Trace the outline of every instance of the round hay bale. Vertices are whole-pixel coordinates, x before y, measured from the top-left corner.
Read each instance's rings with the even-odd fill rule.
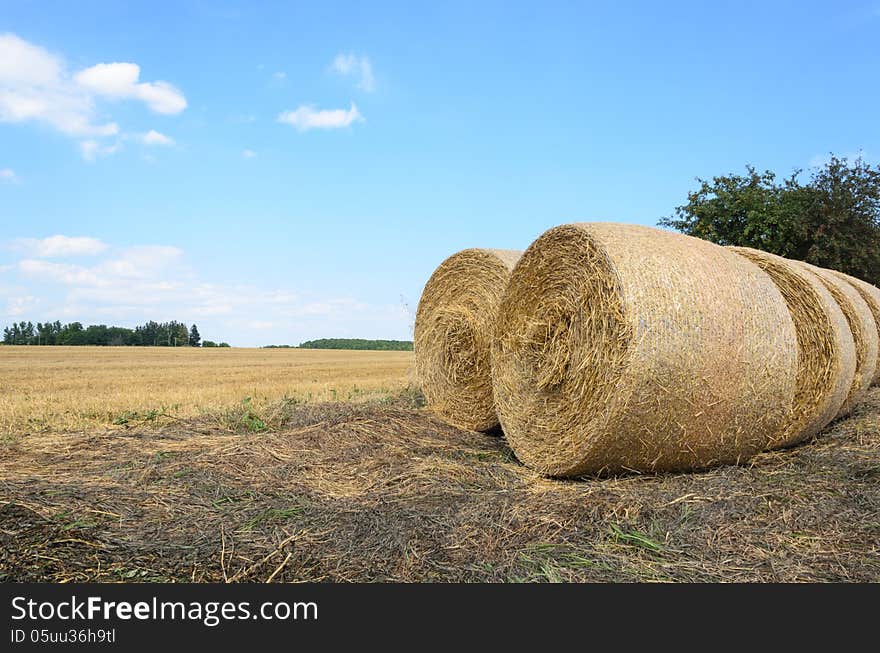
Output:
[[[862,280],[844,273],[835,271],[830,271],[835,275],[845,280],[853,286],[859,293],[865,301],[872,313],[878,333],[878,339],[880,339],[880,289],[873,285]],[[878,359],[872,383],[876,385],[880,384],[880,347],[878,347]]]
[[[797,339],[798,365],[792,418],[786,428],[770,446],[774,448],[788,446],[817,435],[839,412],[847,398],[854,378],[856,362],[855,345],[846,319],[841,309],[820,278],[811,272],[776,255],[745,247],[730,247],[733,251],[751,260],[770,276],[785,300],[794,323]]]
[[[854,287],[834,274],[829,270],[796,260],[797,264],[817,275],[825,285],[840,307],[847,321],[855,343],[856,361],[855,374],[846,400],[838,413],[837,417],[847,416],[864,397],[873,380],[877,364],[878,346],[878,336],[877,327],[870,309],[864,299]]]
[[[499,309],[498,328],[492,347],[492,375],[499,418],[511,447],[523,463],[547,475],[562,476],[629,471],[687,470],[741,461],[764,449],[782,429],[792,410],[797,360],[795,329],[783,297],[769,277],[750,261],[724,248],[699,239],[642,226],[604,223],[579,223],[549,229],[528,248],[513,271]]]
[[[414,333],[414,345],[417,374],[428,405],[438,417],[457,427],[473,430],[487,430],[499,425],[493,401],[489,352],[500,300],[512,270],[521,253],[517,251],[473,248],[461,251],[446,259],[435,271],[424,288],[417,311]]]

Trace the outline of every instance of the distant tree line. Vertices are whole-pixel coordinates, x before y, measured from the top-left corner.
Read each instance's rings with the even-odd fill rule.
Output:
[[[123,327],[100,325],[83,326],[80,322],[63,324],[59,321],[34,324],[30,322],[21,321],[3,329],[3,345],[69,345],[126,346],[201,346],[201,338],[196,324],[189,327],[183,323],[175,321],[161,323],[150,321],[133,329]],[[215,342],[209,345],[207,340],[204,346],[218,346]],[[224,342],[220,346],[230,346]]]
[[[297,348],[306,349],[331,349],[354,350],[413,351],[413,341],[383,340],[351,339],[343,339],[331,338],[325,339],[312,340],[301,343]],[[290,348],[290,345],[272,345],[267,348]]]

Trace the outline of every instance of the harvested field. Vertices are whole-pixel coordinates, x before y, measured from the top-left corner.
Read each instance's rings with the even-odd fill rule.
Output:
[[[0,437],[16,437],[22,433],[57,432],[144,423],[167,422],[182,418],[211,416],[219,425],[239,426],[251,417],[251,427],[275,419],[273,411],[282,404],[335,401],[360,402],[398,394],[412,382],[413,357],[412,352],[275,349],[133,347],[0,347]]]
[[[385,403],[284,405],[273,428],[261,433],[229,433],[204,416],[155,427],[129,424],[112,429],[33,434],[0,444],[0,579],[28,581],[706,581],[880,581],[880,389],[874,388],[850,417],[832,424],[822,437],[794,448],[757,455],[746,466],[717,468],[707,472],[561,481],[543,478],[516,462],[502,438],[455,429],[431,417],[413,394]]]

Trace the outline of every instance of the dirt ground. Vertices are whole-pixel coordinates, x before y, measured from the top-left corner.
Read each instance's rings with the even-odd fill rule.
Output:
[[[381,404],[290,405],[277,427],[268,432],[230,432],[202,419],[181,420],[161,427],[137,425],[114,430],[30,435],[0,444],[0,581],[228,581],[233,582],[340,581],[880,581],[880,388],[852,416],[833,425],[818,439],[793,449],[761,455],[747,465],[694,473],[560,481],[541,478],[520,465],[500,437],[458,430],[433,419],[412,396]]]

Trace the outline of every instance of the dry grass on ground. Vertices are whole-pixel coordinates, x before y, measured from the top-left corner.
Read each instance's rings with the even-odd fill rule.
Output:
[[[362,401],[397,394],[411,382],[413,361],[412,352],[389,352],[277,349],[122,347],[0,347],[0,436],[16,436],[23,433],[56,432],[141,422],[157,422],[208,415],[223,420],[227,414],[251,410],[261,415],[283,403],[342,401]]]
[[[78,581],[605,581],[880,581],[880,388],[851,417],[835,424],[819,439],[793,449],[760,455],[747,466],[719,468],[705,473],[556,481],[541,478],[517,463],[502,438],[459,430],[436,421],[410,396],[385,405],[285,405],[270,429],[260,433],[232,432],[203,417],[157,427],[130,424],[111,431],[33,434],[0,445],[0,577],[7,580]]]

